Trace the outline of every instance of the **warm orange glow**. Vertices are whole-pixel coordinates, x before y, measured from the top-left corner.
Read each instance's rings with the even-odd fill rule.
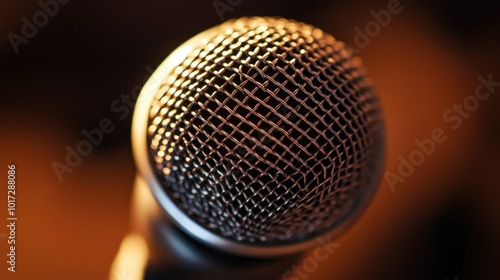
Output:
[[[130,234],[123,240],[118,253],[112,265],[109,280],[139,280],[143,278],[145,264],[147,263],[148,251],[146,243],[140,235],[134,234]]]

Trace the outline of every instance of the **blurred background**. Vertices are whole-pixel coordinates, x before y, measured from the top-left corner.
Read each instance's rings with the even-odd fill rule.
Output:
[[[414,141],[431,138],[434,129],[442,129],[447,138],[414,169],[395,181],[383,178],[377,194],[367,211],[352,229],[335,241],[337,247],[329,257],[302,275],[292,272],[289,279],[500,279],[500,176],[500,97],[500,54],[500,22],[494,2],[484,0],[462,1],[383,0],[379,1],[282,1],[246,0],[170,1],[64,0],[19,1],[8,0],[0,2],[0,94],[0,181],[7,182],[7,164],[16,164],[17,186],[17,273],[7,272],[7,223],[6,182],[0,190],[0,279],[108,279],[113,260],[130,226],[130,209],[135,172],[130,143],[131,116],[136,95],[151,73],[173,49],[194,35],[225,20],[242,16],[280,16],[310,23],[346,42],[363,60],[382,100],[387,124],[388,148],[386,170],[397,175],[402,161],[419,149]],[[108,130],[84,157],[66,159],[69,150],[75,150],[86,137],[83,132],[98,129],[104,123]],[[480,92],[492,94],[476,104],[471,100],[481,82],[480,76],[490,82],[490,87],[483,86]],[[390,18],[380,16],[382,10],[390,11]],[[462,113],[455,109],[469,102]],[[303,266],[305,262],[298,260],[296,266]]]

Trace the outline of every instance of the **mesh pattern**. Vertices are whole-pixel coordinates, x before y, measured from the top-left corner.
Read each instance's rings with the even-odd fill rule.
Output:
[[[220,32],[213,32],[198,41],[195,50],[181,59],[179,64],[168,73],[151,106],[147,137],[150,148],[150,158],[157,176],[167,193],[182,210],[195,221],[215,233],[230,239],[255,244],[266,244],[280,242],[296,242],[313,237],[330,229],[350,212],[376,178],[375,165],[380,163],[378,153],[382,144],[382,123],[378,101],[358,62],[344,49],[344,45],[320,30],[304,24],[282,19],[266,18],[253,18],[227,22],[220,26]]]

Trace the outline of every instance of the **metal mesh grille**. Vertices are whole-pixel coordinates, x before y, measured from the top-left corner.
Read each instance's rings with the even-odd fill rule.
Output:
[[[361,198],[367,186],[373,186],[375,165],[380,163],[378,153],[382,144],[382,122],[377,99],[357,61],[352,59],[342,43],[308,25],[282,19],[252,18],[228,22],[222,25],[219,33],[211,33],[199,41],[195,51],[182,58],[178,66],[168,73],[151,106],[147,137],[150,148],[150,157],[155,171],[166,192],[183,211],[195,221],[215,233],[230,239],[255,244],[266,244],[280,242],[298,242],[329,230],[352,209]]]

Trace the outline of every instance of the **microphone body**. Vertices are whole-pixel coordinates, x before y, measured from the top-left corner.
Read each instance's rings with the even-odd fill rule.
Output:
[[[343,44],[321,30],[305,24],[279,18],[244,18],[224,23],[197,35],[175,50],[158,68],[144,87],[138,99],[133,120],[132,136],[134,156],[139,172],[137,184],[143,189],[147,186],[157,203],[156,219],[147,219],[167,242],[160,247],[177,253],[190,250],[174,248],[187,235],[203,244],[200,248],[209,250],[204,261],[214,260],[210,256],[223,259],[224,252],[242,257],[272,257],[288,255],[285,260],[293,259],[295,254],[315,245],[318,237],[339,234],[348,228],[364,210],[373,196],[381,177],[385,148],[384,124],[378,98],[358,59],[353,57]],[[165,213],[172,224],[165,222]],[[277,266],[287,262],[280,259]]]

